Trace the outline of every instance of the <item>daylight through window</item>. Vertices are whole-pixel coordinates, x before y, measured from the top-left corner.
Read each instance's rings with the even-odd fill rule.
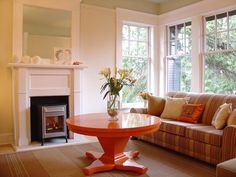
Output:
[[[138,80],[137,81],[135,86],[133,87],[124,87],[122,93],[122,103],[125,104],[133,103],[137,103],[142,101],[140,97],[137,96],[138,92],[141,91],[147,91],[148,89],[151,57],[150,56],[150,27],[146,26],[141,26],[130,24],[123,24],[122,33],[122,67],[125,68],[132,68],[133,70],[133,77]]]
[[[188,23],[184,23],[168,27],[168,46],[167,67],[168,65],[167,72],[167,76],[168,80],[167,83],[167,87],[168,91],[190,91],[191,87],[192,67],[192,59],[191,55],[192,45],[192,31],[191,22],[186,22]]]
[[[205,92],[221,93],[232,94],[236,93],[236,51],[236,10],[227,12],[206,17],[205,18],[205,53],[204,57],[205,65],[204,82],[204,86]]]

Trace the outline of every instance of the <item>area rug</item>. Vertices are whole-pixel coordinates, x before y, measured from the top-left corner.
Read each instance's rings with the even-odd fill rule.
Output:
[[[96,151],[103,151],[98,143],[91,143],[87,144],[75,145],[44,149],[0,155],[0,177],[85,177],[81,169],[85,166],[89,165],[92,161],[84,156],[85,152],[89,150]],[[140,155],[135,161],[148,167],[147,174],[139,175],[133,172],[121,171],[115,170],[93,174],[92,177],[132,177],[136,176],[145,177],[215,177],[215,167],[205,163],[160,147],[140,141],[132,140],[127,146],[126,150],[136,150],[140,151]]]

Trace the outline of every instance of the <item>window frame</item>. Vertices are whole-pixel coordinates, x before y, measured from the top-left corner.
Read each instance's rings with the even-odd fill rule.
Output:
[[[191,46],[191,51],[188,53],[186,53],[186,24],[189,23],[191,24],[191,37],[188,39],[191,39],[192,42],[192,20],[190,19],[186,19],[182,21],[177,23],[167,25],[167,35],[166,33],[167,39],[167,46],[166,44],[167,50],[167,54],[165,58],[166,65],[165,69],[166,67],[166,92],[167,92],[171,91],[168,88],[169,82],[168,75],[168,67],[169,69],[168,61],[170,58],[177,57],[175,58],[189,56],[191,59],[191,64],[192,62],[192,48]],[[179,40],[178,38],[178,34],[177,30],[178,30],[177,26],[183,24],[184,26],[184,39],[184,53],[182,54],[178,54],[177,49],[177,41]],[[175,27],[175,39],[173,40],[170,39],[170,27],[174,27],[173,26]],[[175,55],[171,54],[170,46],[170,42],[173,41],[175,42]],[[193,79],[193,73],[191,76],[191,83]],[[192,83],[191,85],[190,83],[190,91],[191,89]],[[179,91],[181,91],[180,89]]]
[[[203,32],[204,32],[203,36],[204,40],[203,48],[204,54],[203,52],[204,57],[205,58],[205,55],[208,54],[226,52],[236,51],[236,46],[235,49],[229,49],[229,32],[232,31],[236,31],[236,28],[230,29],[229,26],[229,12],[236,11],[236,7],[235,9],[232,9],[224,11],[216,12],[212,14],[203,16],[204,20],[204,28]],[[217,34],[220,33],[224,33],[222,32],[227,32],[227,49],[222,49],[224,50],[217,49]],[[227,15],[227,29],[225,30],[217,30],[217,15],[219,15],[223,14],[226,13]],[[206,26],[206,22],[207,22],[206,18],[212,17],[214,16],[215,25],[215,29],[214,32],[210,33],[207,33]],[[212,51],[207,51],[207,40],[206,36],[209,34],[214,34],[215,38],[214,45],[214,50]],[[204,58],[204,61],[206,60]]]
[[[229,52],[236,52],[236,47],[232,49],[229,49],[229,43],[230,45],[229,38],[229,32],[232,31],[236,31],[236,28],[230,29],[229,26],[229,12],[236,11],[236,7],[228,9],[225,10],[215,11],[214,12],[203,16],[203,34],[202,36],[204,41],[202,45],[203,50],[202,57],[203,62],[202,63],[202,92],[207,93],[211,93],[205,91],[205,74],[206,70],[205,69],[206,59],[206,55],[209,54],[217,54],[221,53],[221,54]],[[209,34],[208,32],[207,34],[206,26],[207,22],[206,18],[207,18],[214,16],[215,25],[214,36],[215,34],[214,49],[213,51],[207,51],[207,37],[205,37]],[[218,49],[217,46],[217,33],[227,32],[227,49]],[[217,15],[219,15],[223,14],[226,13],[227,15],[227,29],[218,31],[217,28]],[[214,34],[212,33],[210,33],[210,34]]]
[[[152,25],[142,24],[132,22],[128,21],[124,21],[122,22],[121,31],[121,59],[120,63],[122,68],[123,61],[123,57],[138,58],[143,58],[147,59],[148,64],[147,67],[148,72],[147,79],[147,91],[150,92],[151,92],[151,76],[152,70],[153,56],[152,52],[153,48],[152,42],[153,38],[153,29]],[[132,56],[123,56],[123,27],[124,25],[131,26],[139,27],[143,28],[147,28],[148,34],[148,41],[146,41],[132,40],[137,42],[137,44],[140,42],[146,42],[148,47],[148,57],[142,57],[136,56],[138,57]],[[121,108],[141,107],[143,107],[143,102],[129,103],[123,103],[122,100],[122,93],[120,94]],[[128,40],[129,42],[129,39]]]

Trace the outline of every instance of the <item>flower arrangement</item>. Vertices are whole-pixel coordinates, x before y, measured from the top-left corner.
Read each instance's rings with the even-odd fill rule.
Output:
[[[117,109],[119,108],[115,108],[117,99],[118,99],[120,91],[122,90],[123,86],[133,86],[136,81],[134,78],[133,80],[131,76],[132,68],[131,70],[127,69],[115,69],[114,75],[111,74],[111,69],[109,68],[105,68],[98,73],[105,77],[106,82],[101,86],[101,92],[102,94],[105,90],[106,91],[103,98],[104,100],[108,95],[108,101],[109,103],[107,105],[108,114],[112,116],[116,116],[117,114]]]
[[[152,95],[152,94],[148,92],[140,91],[138,94],[138,96],[141,96],[143,100],[147,100],[148,99],[148,95]]]

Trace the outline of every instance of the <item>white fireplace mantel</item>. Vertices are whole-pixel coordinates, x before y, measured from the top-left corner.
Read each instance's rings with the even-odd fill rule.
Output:
[[[14,128],[14,138],[15,146],[19,147],[31,144],[30,114],[30,98],[34,96],[69,96],[69,114],[72,115],[80,114],[81,108],[82,86],[81,88],[82,70],[87,67],[79,65],[53,65],[55,64],[44,65],[13,63],[9,63],[8,66],[12,68],[13,94],[13,106]]]

